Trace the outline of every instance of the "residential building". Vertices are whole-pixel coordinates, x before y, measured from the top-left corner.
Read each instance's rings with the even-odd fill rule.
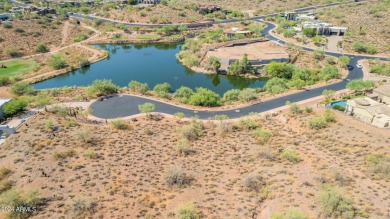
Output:
[[[302,20],[310,20],[312,21],[317,19],[317,16],[315,14],[311,13],[307,13],[289,12],[283,12],[285,13],[281,13],[281,16],[285,18],[287,20],[291,20],[295,21]]]
[[[308,28],[316,30],[316,32],[320,35],[343,35],[346,33],[348,28],[346,27],[340,27],[334,26],[331,24],[319,21],[307,21],[302,23],[302,29]]]
[[[204,14],[212,13],[216,11],[221,11],[221,7],[214,5],[206,5],[198,4],[199,13]]]
[[[160,0],[137,0],[137,4],[156,4],[160,3]]]
[[[241,34],[247,36],[253,34],[253,32],[252,31],[244,30],[234,27],[233,28],[225,30],[224,31],[225,36],[229,38],[233,38],[234,37],[238,34]]]
[[[24,7],[23,9],[24,13],[33,13],[43,16],[49,14],[56,14],[56,13],[55,9],[47,7],[43,7],[27,6],[29,7]]]
[[[374,89],[373,89],[372,93],[372,97],[376,99],[380,102],[385,104],[390,105],[390,85],[383,85],[378,87]]]
[[[382,128],[388,128],[390,123],[390,106],[384,104],[367,97],[362,98],[358,98],[347,101],[346,113],[361,121],[374,126]]]

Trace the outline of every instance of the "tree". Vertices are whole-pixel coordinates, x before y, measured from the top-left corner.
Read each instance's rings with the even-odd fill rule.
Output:
[[[311,28],[303,28],[302,32],[305,36],[310,37],[314,37],[317,33],[315,32],[317,31]]]
[[[148,91],[148,84],[146,83],[141,83],[137,81],[132,80],[129,84],[128,86],[130,90],[131,90],[137,93],[144,94]]]
[[[359,79],[354,79],[356,80],[352,80],[349,82],[348,83],[346,87],[347,87],[347,89],[355,91],[361,91],[369,89],[374,87],[374,83],[371,81]]]
[[[196,92],[191,96],[188,102],[189,104],[197,106],[219,106],[221,105],[218,94],[208,89],[204,88],[196,88]]]
[[[292,76],[295,69],[293,65],[285,63],[279,62],[272,62],[266,66],[266,69],[267,73],[273,77],[283,78],[290,79]]]
[[[157,97],[164,98],[168,98],[169,96],[169,91],[171,88],[171,87],[168,83],[165,83],[161,84],[156,84],[153,89],[153,90]]]
[[[229,90],[224,93],[223,98],[224,101],[229,103],[234,102],[239,100],[239,96],[241,92],[240,90],[236,89],[231,89],[233,90]]]
[[[152,103],[146,102],[146,103],[139,105],[138,106],[139,110],[141,113],[145,113],[148,118],[152,117],[151,116],[150,112],[151,112],[155,109],[155,105]]]
[[[49,66],[56,70],[61,69],[67,67],[68,63],[59,56],[51,56],[51,58],[49,62]]]
[[[11,90],[10,90],[12,94],[19,96],[24,95],[32,95],[36,93],[35,89],[27,82],[17,82],[12,85]]]
[[[248,58],[247,54],[244,54],[244,55],[241,61],[240,60],[236,60],[228,66],[227,73],[229,75],[237,75],[249,73],[251,74],[255,74],[256,72],[255,68],[253,68]]]
[[[104,79],[102,80],[97,80],[93,81],[92,85],[89,87],[88,92],[90,94],[95,94],[98,96],[102,96],[110,94],[116,93],[118,89],[116,85],[113,84],[111,80],[108,80]]]
[[[322,68],[319,75],[320,79],[327,81],[331,79],[338,78],[340,77],[340,73],[338,68],[335,66],[330,65],[326,65],[326,66]]]
[[[268,80],[264,87],[266,90],[267,91],[272,94],[277,94],[282,93],[288,89],[287,84],[286,86],[287,81],[286,79],[278,78],[270,78],[272,79]]]
[[[189,99],[193,94],[194,93],[192,89],[184,86],[181,86],[180,88],[175,91],[174,95],[173,95],[175,99],[182,103],[187,103]]]
[[[212,67],[215,72],[218,72],[221,66],[221,64],[219,60],[211,57],[210,59],[209,57],[209,63]]]
[[[334,97],[335,92],[334,90],[330,90],[324,89],[326,90],[323,90],[322,94],[325,98],[325,102],[327,102],[327,103],[331,101],[332,101],[332,100]]]
[[[345,67],[350,63],[350,58],[347,56],[340,56],[338,59],[338,61],[340,65],[340,66]]]

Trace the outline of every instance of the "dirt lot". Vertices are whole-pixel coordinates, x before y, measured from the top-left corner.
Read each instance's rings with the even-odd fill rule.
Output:
[[[15,50],[18,54],[18,56],[23,56],[30,55],[35,53],[35,48],[39,43],[43,43],[50,49],[58,49],[62,42],[63,34],[64,22],[58,23],[55,21],[49,22],[46,24],[39,24],[40,20],[17,20],[10,22],[13,28],[6,28],[2,25],[0,25],[0,29],[2,41],[0,44],[0,60],[2,60],[10,58],[6,53],[7,50],[11,49]],[[64,43],[64,45],[70,44],[73,37],[82,32],[82,28],[72,26],[67,33],[66,40]]]
[[[257,116],[252,118],[272,134],[270,139],[263,144],[258,144],[251,130],[235,130],[221,135],[219,122],[214,125],[205,121],[201,136],[196,140],[191,141],[191,153],[186,156],[179,154],[176,148],[184,122],[179,122],[166,118],[158,122],[141,118],[137,121],[128,121],[131,130],[118,130],[108,125],[98,125],[84,124],[81,118],[71,127],[65,119],[48,113],[35,116],[0,148],[0,166],[13,170],[8,179],[14,182],[13,188],[38,189],[46,204],[39,207],[37,213],[33,218],[79,218],[88,214],[93,218],[139,218],[143,216],[155,216],[152,218],[176,218],[178,208],[185,204],[193,202],[201,212],[204,218],[267,218],[271,213],[293,207],[298,207],[310,218],[319,218],[324,217],[318,198],[324,184],[331,185],[343,191],[344,196],[352,200],[357,212],[366,212],[370,218],[387,218],[389,210],[390,186],[389,180],[373,172],[365,163],[367,155],[378,154],[389,156],[389,130],[383,130],[370,127],[342,114],[337,114],[337,122],[324,129],[314,131],[307,127],[307,120],[315,114],[322,116],[324,109],[315,108],[315,104],[308,104],[314,108],[314,113],[291,116],[288,110],[278,116],[267,119]],[[168,170],[173,167],[180,168],[193,179],[186,187],[168,186],[165,180]],[[261,189],[257,192],[248,190],[242,182],[250,174],[254,174],[262,177]],[[295,164],[282,158],[281,151],[286,148],[294,150],[302,160]],[[58,129],[53,135],[46,127],[50,119]],[[80,133],[88,133],[91,141],[83,142]],[[75,208],[75,206],[88,206],[91,208]],[[58,156],[71,151],[66,157]],[[90,156],[92,150],[96,156]]]
[[[353,42],[360,41],[366,44],[374,46],[377,50],[377,55],[390,55],[390,40],[388,36],[390,35],[390,10],[389,3],[383,3],[386,1],[370,1],[372,2],[347,5],[326,9],[318,10],[319,19],[330,23],[334,25],[348,27],[351,33],[349,38],[348,36],[344,37],[344,50],[348,52],[353,52],[351,46]]]

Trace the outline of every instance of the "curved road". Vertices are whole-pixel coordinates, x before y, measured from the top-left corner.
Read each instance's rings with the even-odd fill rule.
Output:
[[[159,112],[173,115],[177,112],[183,112],[186,118],[196,116],[201,119],[208,119],[220,114],[226,115],[230,118],[238,118],[247,115],[252,112],[260,113],[280,107],[284,106],[287,101],[296,102],[322,95],[322,90],[329,89],[337,91],[345,89],[347,82],[354,79],[362,78],[363,74],[362,70],[356,67],[358,60],[366,58],[374,58],[370,56],[356,55],[348,55],[351,59],[350,63],[348,66],[349,72],[346,78],[339,82],[334,84],[327,85],[310,90],[306,90],[296,93],[273,99],[237,109],[224,110],[218,111],[196,111],[145,98],[136,96],[125,95],[112,97],[103,101],[96,101],[91,106],[94,116],[101,118],[111,119],[125,117],[138,114],[139,112],[138,105],[147,102],[155,103],[155,108],[154,112]],[[266,22],[267,26],[262,33],[271,40],[279,41],[279,43],[286,43],[268,34],[276,26],[270,23]],[[344,55],[339,53],[325,52],[326,55],[338,57]],[[303,48],[306,51],[313,51],[313,49]],[[388,60],[385,58],[378,58],[382,60]]]

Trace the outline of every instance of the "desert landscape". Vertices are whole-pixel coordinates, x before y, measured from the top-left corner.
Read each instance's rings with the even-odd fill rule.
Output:
[[[82,117],[75,119],[59,113],[41,112],[34,116],[24,125],[2,146],[0,166],[10,171],[2,177],[2,192],[29,190],[38,190],[40,201],[32,218],[56,217],[61,218],[159,218],[179,217],[180,209],[188,208],[203,218],[267,218],[295,210],[309,218],[323,218],[327,216],[347,215],[366,218],[387,218],[389,209],[389,171],[388,131],[370,127],[340,113],[331,113],[332,121],[323,129],[312,129],[307,125],[310,118],[322,116],[329,117],[323,108],[318,108],[312,103],[298,109],[294,106],[275,117],[254,115],[232,122],[228,121],[214,122],[192,120],[184,121],[163,117],[159,122],[144,116],[128,121],[113,121],[109,124],[86,122]],[[324,194],[336,195],[346,202],[344,208],[326,209]],[[377,166],[383,164],[384,170]]]

